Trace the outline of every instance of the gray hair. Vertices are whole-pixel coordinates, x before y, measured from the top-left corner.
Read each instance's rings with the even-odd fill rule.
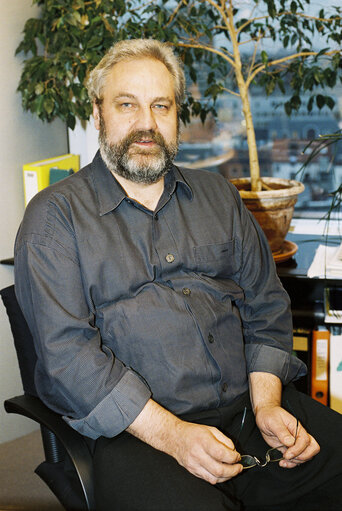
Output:
[[[116,43],[112,46],[99,63],[91,72],[88,79],[87,84],[88,93],[91,101],[101,103],[104,85],[106,79],[113,66],[119,62],[125,60],[139,58],[152,58],[161,61],[166,67],[174,79],[175,97],[178,112],[179,112],[185,95],[185,77],[181,61],[174,53],[169,45],[153,39],[134,39],[130,40],[123,40]]]

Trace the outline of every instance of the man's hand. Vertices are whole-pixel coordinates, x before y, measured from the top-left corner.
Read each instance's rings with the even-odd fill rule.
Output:
[[[315,439],[309,434],[299,422],[297,428],[297,419],[285,410],[279,406],[265,407],[258,409],[255,416],[256,422],[265,441],[272,447],[278,447],[282,445],[286,447],[279,449],[283,453],[284,459],[279,462],[279,465],[285,468],[292,468],[313,458],[320,450],[319,446]]]
[[[242,466],[239,464],[240,456],[236,450],[232,441],[217,429],[213,427],[185,422],[181,421],[178,425],[177,432],[178,437],[171,454],[175,457],[179,464],[185,467],[190,473],[207,481],[212,484],[221,483],[234,477],[241,472]]]
[[[181,420],[150,399],[136,419],[129,427],[127,431],[152,446],[174,457],[176,461],[194,475],[212,484],[224,482],[239,474],[242,470],[242,466],[239,462],[240,456],[235,449],[233,442],[216,428],[208,426],[186,422]]]
[[[305,429],[299,422],[297,428],[297,419],[280,406],[281,396],[281,382],[276,376],[266,373],[256,373],[250,373],[250,387],[251,397],[257,425],[265,441],[272,447],[285,446],[279,450],[283,452],[284,460],[279,461],[279,465],[285,468],[293,468],[311,459],[320,451],[320,447],[316,441]]]

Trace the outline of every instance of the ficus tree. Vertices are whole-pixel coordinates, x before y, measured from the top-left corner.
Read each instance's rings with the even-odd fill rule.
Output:
[[[340,7],[326,7],[314,14],[309,12],[310,0],[127,0],[32,0],[41,7],[40,18],[27,20],[24,29],[24,36],[16,52],[24,52],[26,56],[18,89],[22,95],[23,107],[49,122],[57,116],[74,129],[76,117],[83,120],[90,118],[91,108],[85,86],[87,75],[114,42],[121,39],[147,37],[168,41],[180,55],[190,80],[196,83],[201,62],[206,70],[206,88],[201,99],[196,99],[189,93],[181,114],[182,120],[187,123],[192,115],[199,115],[203,122],[209,112],[215,113],[215,101],[220,94],[227,92],[239,97],[245,121],[249,155],[251,182],[253,191],[262,189],[256,141],[249,96],[250,87],[255,84],[263,87],[268,96],[276,89],[289,96],[284,105],[288,115],[300,108],[304,97],[308,97],[307,108],[311,110],[315,102],[319,108],[335,106],[331,94],[325,92],[326,88],[334,87],[338,80],[342,80],[342,20]]]

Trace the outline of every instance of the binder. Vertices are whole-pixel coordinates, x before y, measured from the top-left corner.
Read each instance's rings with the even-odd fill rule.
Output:
[[[342,414],[342,326],[335,326],[331,328],[330,347],[330,368],[329,379],[330,401],[330,407],[336,411]]]
[[[328,405],[328,398],[329,358],[329,346],[330,332],[325,327],[312,331],[312,352],[311,375],[311,397],[325,405]]]
[[[71,169],[75,172],[79,170],[80,163],[79,162],[79,155],[71,154],[65,154],[60,156],[29,163],[23,165],[23,177],[24,185],[25,207],[34,195],[49,185],[50,175],[50,168]]]
[[[300,391],[309,395],[311,394],[311,330],[305,329],[294,329],[293,334],[293,355],[294,355],[304,362],[307,367],[307,374],[298,380],[294,382],[296,389]]]

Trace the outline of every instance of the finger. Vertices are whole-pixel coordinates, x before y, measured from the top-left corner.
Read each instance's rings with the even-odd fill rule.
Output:
[[[211,431],[214,438],[214,442],[209,442],[206,446],[206,451],[208,455],[217,461],[222,462],[228,464],[233,464],[238,462],[241,457],[239,453],[235,450],[235,447],[232,441],[218,430]]]
[[[297,467],[301,464],[305,462],[304,461],[300,462],[295,459],[292,460],[282,460],[279,462],[279,466],[280,466],[283,468],[287,468],[291,469]]]
[[[305,443],[301,443],[297,447],[297,441],[295,445],[288,449],[284,456],[285,460],[291,460],[291,461],[295,459],[299,462],[303,462],[307,461],[317,455],[320,450],[320,446],[317,442],[311,435],[307,434],[307,438],[305,438]]]
[[[293,445],[289,447],[284,456],[287,459],[295,458],[305,451],[310,444],[310,436],[306,431],[301,425],[299,422],[298,426],[297,433],[294,444]]]
[[[230,438],[225,435],[219,430],[215,428],[210,428],[211,433],[213,434],[218,441],[222,443],[227,447],[232,450],[235,450],[235,447],[233,442]]]
[[[277,437],[280,443],[281,444],[287,447],[293,446],[296,442],[300,435],[300,431],[297,428],[297,421],[291,421],[290,423],[285,425],[284,423],[278,424],[276,431]],[[300,428],[304,431],[304,428]],[[298,428],[300,426],[298,423]]]
[[[215,459],[204,450],[199,450],[196,455],[189,458],[184,465],[186,469],[194,475],[203,479],[212,484],[226,481],[239,474],[243,468],[241,464],[236,464],[224,463]]]
[[[282,460],[279,464],[284,468],[292,468],[311,460],[320,450],[320,448],[318,444],[315,439],[311,437],[312,441],[311,441],[309,446],[298,456],[294,458]]]
[[[237,476],[243,469],[242,464],[231,464],[221,463],[216,461],[211,458],[207,458],[206,460],[202,460],[204,464],[200,467],[201,476],[199,476],[203,478],[211,484],[215,484],[224,482],[233,478]]]

